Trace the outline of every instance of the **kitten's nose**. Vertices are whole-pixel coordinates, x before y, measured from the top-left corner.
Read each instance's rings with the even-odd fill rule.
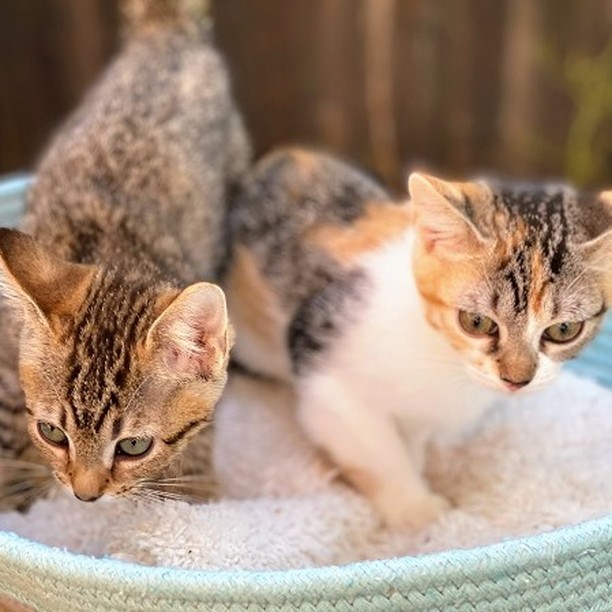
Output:
[[[74,492],[75,497],[81,501],[86,502],[93,502],[100,498],[101,496],[100,494],[91,496],[82,496],[77,493],[78,492]]]
[[[80,500],[86,502],[93,502],[102,496],[106,489],[106,486],[109,480],[108,470],[102,467],[75,466],[71,484],[74,495]]]
[[[515,381],[501,376],[501,379],[505,384],[509,391],[517,391],[530,383],[532,379],[530,378],[525,380]]]

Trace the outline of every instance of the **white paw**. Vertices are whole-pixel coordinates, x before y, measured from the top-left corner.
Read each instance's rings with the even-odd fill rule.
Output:
[[[443,497],[428,491],[422,492],[402,493],[398,492],[394,495],[387,495],[384,499],[374,500],[386,526],[392,529],[402,530],[406,529],[417,530],[437,521],[441,516],[451,508],[450,502]]]

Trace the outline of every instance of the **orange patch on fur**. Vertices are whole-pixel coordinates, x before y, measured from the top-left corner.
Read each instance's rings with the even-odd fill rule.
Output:
[[[269,347],[271,351],[286,351],[285,340],[286,317],[273,290],[261,272],[253,255],[246,247],[238,245],[235,249],[225,288],[228,298],[230,317],[237,329],[248,329],[264,345]]]
[[[342,477],[356,488],[360,492],[365,496],[370,499],[375,497],[380,487],[380,480],[373,473],[361,467],[352,467],[347,465],[341,467],[342,471]]]
[[[412,216],[411,211],[408,207],[395,204],[378,204],[367,205],[365,214],[350,226],[326,225],[317,226],[306,235],[306,241],[313,246],[321,248],[343,263],[351,263],[360,255],[376,249],[388,241],[398,237],[405,232],[412,222]]]
[[[310,174],[316,167],[319,162],[318,161],[317,155],[304,149],[296,148],[287,150],[295,162],[298,168],[302,170],[306,174]]]
[[[532,260],[532,270],[531,277],[533,285],[530,292],[531,301],[530,302],[531,309],[536,313],[540,313],[543,307],[544,296],[548,285],[548,278],[544,274],[544,266],[540,249],[534,249]]]
[[[449,262],[441,258],[429,254],[422,248],[416,250],[414,254],[413,267],[417,288],[423,301],[425,315],[430,325],[442,333],[454,348],[461,351],[470,347],[470,342],[463,332],[461,332],[457,323],[457,310],[450,305],[455,304],[458,296],[465,292],[466,288],[472,287],[481,280],[482,274],[486,274],[486,264],[482,262],[482,266],[474,265],[474,261],[469,259],[464,262],[457,261]]]

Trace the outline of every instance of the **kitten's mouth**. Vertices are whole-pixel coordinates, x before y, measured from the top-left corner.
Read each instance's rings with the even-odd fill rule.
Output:
[[[524,381],[515,381],[501,377],[500,378],[501,384],[506,391],[514,394],[526,388],[531,383],[531,379]]]
[[[483,386],[506,396],[513,396],[522,395],[540,387],[539,383],[535,385],[533,380],[525,382],[517,383],[513,381],[505,380],[498,376],[494,378],[483,374],[480,370],[468,365],[468,373],[471,378]]]
[[[467,369],[469,377],[483,386],[487,388],[504,394],[508,394],[508,390],[502,381],[498,378],[492,378],[484,374],[479,370],[472,366],[468,366]]]
[[[496,381],[482,377],[477,377],[478,382],[508,397],[515,397],[522,396],[536,392],[547,386],[555,377],[550,377],[544,380],[532,380],[526,383],[514,383],[510,381],[505,381],[501,378]]]
[[[75,490],[72,484],[68,482],[57,473],[55,471],[53,475],[55,479],[61,486],[64,491],[71,496],[73,496],[81,502],[90,503],[98,501],[101,502],[109,500],[116,496],[114,493],[106,490],[99,492],[88,492],[90,493]]]

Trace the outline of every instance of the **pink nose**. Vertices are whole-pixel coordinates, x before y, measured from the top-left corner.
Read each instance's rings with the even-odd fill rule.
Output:
[[[530,379],[520,381],[516,381],[512,380],[502,377],[503,382],[504,382],[507,389],[512,392],[517,391],[529,384],[532,380]]]

